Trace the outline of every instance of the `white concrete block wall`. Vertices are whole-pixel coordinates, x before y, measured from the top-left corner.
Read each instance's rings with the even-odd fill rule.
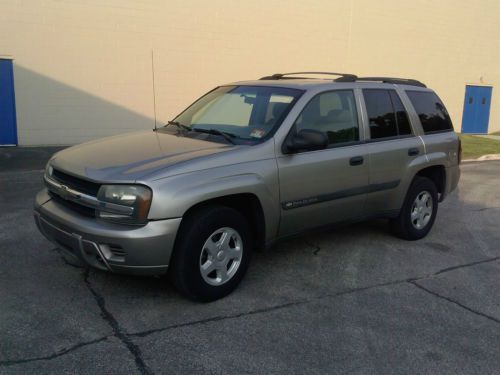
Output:
[[[14,59],[19,144],[24,145],[51,144],[71,144],[122,132],[152,128],[154,123],[150,50],[154,48],[157,113],[159,123],[169,120],[204,92],[221,83],[254,78],[276,72],[300,70],[327,70],[351,72],[362,75],[390,75],[420,79],[436,90],[448,107],[456,129],[460,131],[465,83],[484,83],[494,85],[489,131],[500,130],[500,104],[495,85],[500,79],[500,30],[497,26],[500,13],[500,3],[493,1],[381,1],[275,0],[233,1],[227,0],[199,1],[65,0],[36,0],[30,1],[0,0],[0,55],[11,55]]]

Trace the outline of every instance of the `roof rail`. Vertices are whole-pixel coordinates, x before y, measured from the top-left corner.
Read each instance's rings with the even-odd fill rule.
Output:
[[[266,76],[259,79],[262,80],[269,80],[292,79],[302,79],[305,77],[288,77],[286,76],[295,75],[309,74],[326,75],[331,75],[340,76],[334,81],[343,82],[352,82],[356,81],[357,77],[356,75],[350,74],[330,72],[292,72],[290,73],[277,73],[270,76]]]
[[[308,75],[312,74],[317,75],[330,75],[339,76],[333,81],[340,82],[348,82],[367,81],[387,83],[398,84],[402,84],[415,86],[422,87],[428,87],[420,81],[413,79],[400,78],[388,77],[359,77],[353,74],[340,73],[330,72],[292,72],[290,73],[278,73],[260,78],[260,80],[270,80],[293,79],[303,79],[306,77],[288,77],[295,75]]]
[[[427,87],[425,84],[417,80],[413,79],[400,78],[386,77],[357,77],[356,81],[373,81],[385,83],[400,84],[402,84],[423,87]]]

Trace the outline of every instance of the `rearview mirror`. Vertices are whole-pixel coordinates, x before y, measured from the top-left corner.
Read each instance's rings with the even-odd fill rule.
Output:
[[[302,129],[290,137],[286,143],[286,147],[285,153],[292,153],[302,151],[310,151],[323,149],[328,146],[328,139],[327,135],[323,132],[317,130],[309,129]]]
[[[256,100],[256,97],[251,96],[242,94],[239,95],[244,98],[244,103],[249,104],[255,104]]]

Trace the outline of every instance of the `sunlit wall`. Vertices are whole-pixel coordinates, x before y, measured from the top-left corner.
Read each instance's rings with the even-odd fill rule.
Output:
[[[71,144],[126,131],[152,128],[154,124],[151,51],[154,51],[156,94],[156,116],[159,123],[165,123],[204,92],[221,83],[256,78],[275,72],[310,70],[351,72],[360,75],[383,75],[417,78],[435,89],[448,107],[456,129],[460,131],[465,84],[488,84],[494,86],[489,131],[500,131],[500,103],[495,87],[500,80],[500,1],[402,1],[254,0],[250,1],[228,0],[136,1],[128,0],[36,0],[30,1],[0,0],[0,54],[14,58],[15,90],[17,105],[18,136],[20,145]]]

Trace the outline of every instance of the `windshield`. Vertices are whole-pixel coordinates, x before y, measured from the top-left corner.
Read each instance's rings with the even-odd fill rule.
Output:
[[[222,86],[210,92],[195,102],[170,123],[185,131],[199,132],[228,137],[234,140],[245,141],[237,143],[253,143],[261,140],[272,134],[281,123],[303,91],[295,89],[285,88],[254,86]]]

